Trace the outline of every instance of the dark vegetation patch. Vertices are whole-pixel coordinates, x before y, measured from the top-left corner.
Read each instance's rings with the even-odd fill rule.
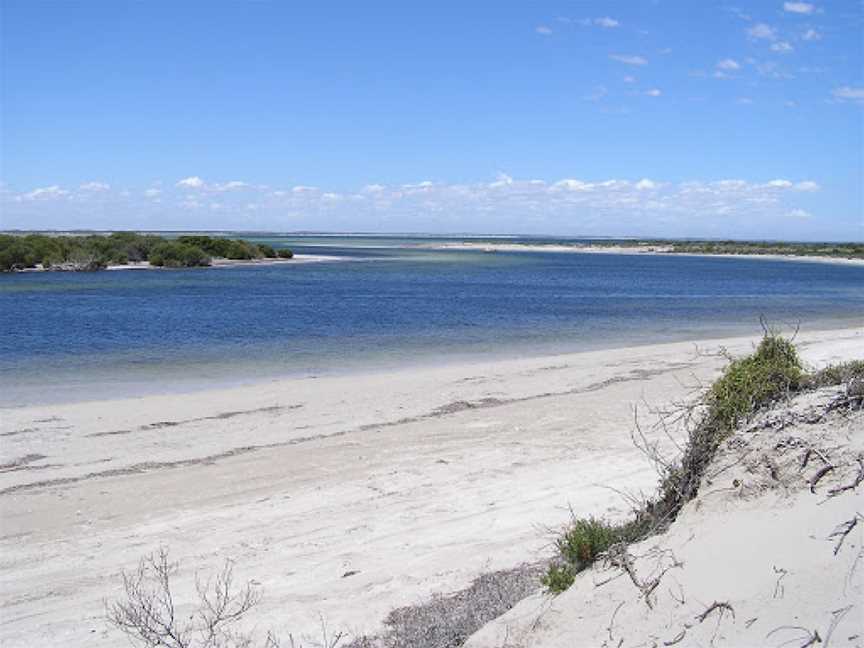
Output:
[[[815,388],[845,384],[864,381],[864,360],[855,360],[829,366],[806,377],[804,383],[806,387]]]
[[[103,269],[109,265],[125,265],[129,263],[148,261],[152,266],[169,267],[186,267],[209,266],[212,258],[247,260],[266,258],[293,258],[293,253],[286,249],[276,250],[268,244],[257,244],[244,240],[205,236],[182,236],[175,239],[129,232],[116,232],[106,235],[69,236],[36,234],[20,235],[0,235],[0,271],[15,271],[39,267],[51,270],[90,271]]]
[[[435,596],[429,601],[421,604],[399,608],[391,612],[384,621],[385,629],[380,635],[357,637],[344,648],[458,648],[475,632],[487,623],[509,610],[518,602],[536,590],[542,567],[537,565],[522,565],[516,568],[483,574],[473,581],[469,587],[454,593]]]

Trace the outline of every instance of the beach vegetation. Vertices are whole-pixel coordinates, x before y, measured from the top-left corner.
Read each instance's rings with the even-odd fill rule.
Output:
[[[576,517],[556,540],[556,554],[542,579],[547,591],[555,595],[569,588],[578,572],[589,566],[616,546],[626,545],[663,531],[672,523],[684,505],[696,496],[706,469],[722,443],[740,425],[760,410],[808,385],[796,348],[791,341],[768,330],[753,353],[732,361],[692,409],[703,412],[689,431],[687,441],[679,461],[671,463],[659,462],[660,478],[658,490],[654,497],[641,502],[628,519],[618,522]],[[647,442],[638,446],[653,458],[652,451]],[[829,374],[834,377],[845,375],[846,369],[839,369]]]
[[[622,239],[606,239],[590,241],[591,247],[627,247],[650,248],[673,254],[738,255],[807,256],[853,259],[864,259],[864,243],[850,242],[799,242],[720,240]]]
[[[268,632],[262,636],[240,629],[247,615],[261,600],[261,588],[251,581],[240,585],[235,580],[233,563],[228,559],[217,574],[205,580],[196,577],[195,587],[198,597],[197,605],[190,608],[178,606],[174,583],[179,567],[178,563],[170,561],[167,549],[161,549],[142,558],[135,570],[121,572],[124,594],[119,600],[105,604],[108,624],[124,633],[133,645],[145,648],[266,648],[279,648],[283,645],[273,632]],[[322,620],[322,637],[316,645],[322,648],[337,648],[343,640],[343,633],[329,634]],[[303,648],[303,644],[296,642],[290,634],[285,648]]]
[[[854,360],[841,363],[830,365],[806,377],[805,382],[808,387],[815,388],[844,384],[848,384],[854,382],[864,382],[864,360]]]
[[[291,250],[275,250],[271,245],[254,243],[246,240],[198,235],[175,238],[129,232],[116,232],[105,235],[48,235],[44,234],[0,235],[0,271],[17,271],[41,267],[47,270],[99,270],[111,265],[147,262],[159,267],[193,267],[210,265],[211,258],[222,258],[236,260],[248,260],[264,258],[292,258]]]
[[[168,241],[159,244],[150,251],[148,258],[151,265],[169,267],[187,267],[206,266],[210,265],[210,257],[198,247],[177,241]]]
[[[287,248],[282,248],[277,251],[278,257],[284,259],[290,259],[294,257],[293,251]]]

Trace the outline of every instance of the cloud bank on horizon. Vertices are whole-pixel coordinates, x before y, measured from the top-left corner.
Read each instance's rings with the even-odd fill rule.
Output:
[[[191,6],[163,2],[62,5],[12,0],[5,6],[2,174],[0,188],[0,229],[231,229],[399,232],[864,239],[862,196],[864,89],[861,69],[864,8],[852,0],[719,4],[646,0],[615,4],[592,0],[577,5],[554,1],[527,7],[464,5],[348,7],[267,5],[218,5],[204,17]]]
[[[650,235],[646,223],[656,232],[671,236],[687,230],[706,236],[722,235],[721,224],[731,223],[757,237],[767,227],[789,228],[812,219],[812,214],[800,205],[821,191],[819,184],[811,180],[774,179],[758,183],[737,179],[672,183],[650,179],[587,181],[567,177],[553,182],[537,179],[519,180],[502,173],[493,181],[456,184],[429,181],[398,185],[370,184],[353,191],[340,192],[303,184],[284,188],[237,180],[214,182],[193,176],[141,189],[116,189],[101,181],[89,181],[71,189],[53,185],[19,193],[3,190],[3,201],[10,209],[42,219],[43,228],[63,228],[70,213],[75,213],[93,229],[114,228],[114,213],[137,214],[139,219],[128,226],[140,229],[255,229],[285,231],[322,230],[321,223],[333,224],[335,230],[385,232],[390,231],[543,234],[553,232],[574,235]]]

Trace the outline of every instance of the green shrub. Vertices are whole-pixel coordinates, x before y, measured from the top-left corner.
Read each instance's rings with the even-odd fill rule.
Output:
[[[20,241],[13,241],[0,250],[0,270],[7,271],[18,270],[35,267],[40,261],[38,254],[26,242]]]
[[[744,421],[761,408],[806,384],[797,352],[792,342],[772,333],[765,335],[753,354],[731,362],[702,399],[707,411],[690,433],[680,462],[666,469],[661,479],[655,499],[647,501],[626,523],[614,525],[592,518],[575,520],[556,542],[557,555],[542,581],[550,593],[559,593],[571,585],[577,573],[591,564],[615,543],[631,543],[664,529],[673,521],[685,503],[696,496],[706,468],[714,457],[721,443]],[[852,370],[862,370],[855,363]]]
[[[294,255],[292,250],[285,248],[277,250],[278,258],[288,259],[292,259]]]
[[[864,380],[864,360],[855,360],[829,366],[807,377],[803,384],[810,388],[814,388],[837,385],[841,384],[848,383],[854,379]]]
[[[769,334],[764,337],[754,354],[734,361],[727,367],[722,377],[711,386],[706,399],[709,410],[706,425],[715,427],[720,434],[730,433],[740,422],[750,416],[756,410],[799,386],[803,378],[800,360],[793,344],[780,336]]]
[[[151,265],[162,267],[186,267],[205,266],[210,265],[210,258],[206,255],[204,251],[197,247],[176,241],[172,241],[162,243],[154,247],[151,251],[148,259]]]
[[[268,244],[259,243],[257,246],[260,253],[263,257],[268,258],[276,258],[277,254],[274,248]]]

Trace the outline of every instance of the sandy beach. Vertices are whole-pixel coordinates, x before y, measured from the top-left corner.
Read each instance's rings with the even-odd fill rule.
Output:
[[[673,252],[671,246],[655,245],[645,246],[576,244],[572,245],[484,242],[464,242],[422,245],[433,249],[468,250],[491,252],[544,252],[563,253],[657,255],[665,255],[703,257],[736,258],[795,261],[852,265],[864,265],[864,259],[818,256],[767,254],[708,254]]]
[[[2,520],[0,642],[4,646],[117,646],[126,640],[104,624],[104,602],[120,594],[119,571],[133,568],[141,556],[165,545],[180,564],[179,599],[188,601],[195,573],[211,574],[227,557],[236,562],[236,576],[262,585],[264,598],[254,614],[257,627],[317,637],[322,617],[332,631],[373,632],[390,609],[463,587],[480,573],[548,556],[551,529],[566,523],[570,512],[621,515],[628,506],[613,489],[653,490],[656,474],[630,441],[635,405],[646,422],[651,421],[649,408],[680,399],[716,376],[726,361],[716,352],[723,346],[735,355],[751,351],[755,337],[658,345],[546,357],[457,364],[359,375],[281,380],[224,390],[0,410],[0,516]],[[864,328],[800,333],[797,340],[804,361],[813,366],[864,356]]]

